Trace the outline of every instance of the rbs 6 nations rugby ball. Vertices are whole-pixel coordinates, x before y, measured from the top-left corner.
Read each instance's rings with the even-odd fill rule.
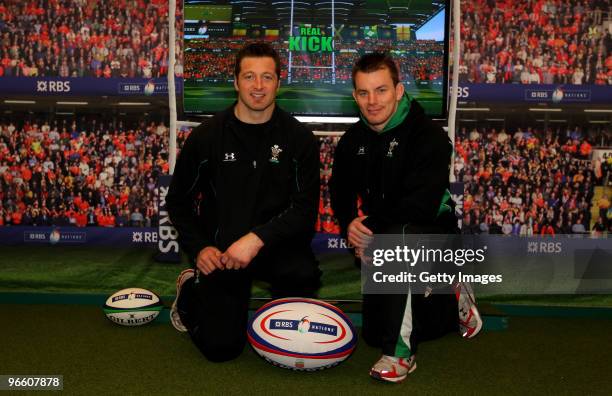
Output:
[[[316,370],[333,366],[346,359],[351,354],[355,347],[357,338],[355,330],[349,318],[337,307],[319,300],[299,298],[285,298],[272,301],[259,309],[249,323],[248,330],[248,338],[252,346],[260,355],[273,364],[286,368],[297,370]]]
[[[126,326],[139,326],[153,321],[157,316],[163,307],[161,300],[156,294],[148,290],[140,288],[129,288],[120,290],[110,296],[107,300],[103,308],[106,315],[110,320],[118,324]]]

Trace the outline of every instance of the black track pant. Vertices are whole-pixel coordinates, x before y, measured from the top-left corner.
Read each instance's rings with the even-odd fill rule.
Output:
[[[184,284],[177,303],[181,320],[188,330],[193,342],[208,360],[218,362],[231,360],[240,355],[246,342],[247,317],[251,288],[253,279],[260,279],[270,283],[272,298],[289,297],[314,297],[319,286],[321,273],[318,264],[310,248],[299,251],[292,249],[278,249],[272,254],[260,255],[244,270],[216,270],[209,275],[200,274],[197,278],[192,278]]]
[[[362,335],[367,344],[382,349],[382,353],[390,356],[407,357],[416,354],[417,347],[420,342],[438,338],[450,332],[458,332],[458,306],[455,294],[448,291],[446,294],[432,294],[426,297],[422,294],[401,295],[363,294],[363,328]]]
[[[459,328],[458,303],[454,291],[449,287],[445,290],[438,290],[426,297],[421,293],[389,295],[381,294],[363,294],[363,324],[362,335],[367,344],[382,349],[382,353],[389,356],[408,357],[416,354],[418,344],[423,341],[433,340],[451,332],[457,332]],[[431,226],[397,225],[390,227],[387,233],[392,234],[428,234],[453,233],[456,221],[453,216],[449,221],[450,226],[446,227],[437,223]]]

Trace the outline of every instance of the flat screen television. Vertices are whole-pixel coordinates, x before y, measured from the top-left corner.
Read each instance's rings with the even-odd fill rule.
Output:
[[[187,115],[212,114],[227,107],[235,100],[233,68],[236,52],[248,41],[268,41],[280,54],[282,65],[281,88],[276,101],[281,107],[295,115],[318,116],[355,116],[358,110],[352,98],[351,69],[356,59],[365,52],[390,51],[397,61],[407,93],[423,105],[430,116],[440,118],[446,115],[447,102],[448,18],[448,0],[320,0],[316,1],[278,0],[186,0],[184,8],[184,110]]]

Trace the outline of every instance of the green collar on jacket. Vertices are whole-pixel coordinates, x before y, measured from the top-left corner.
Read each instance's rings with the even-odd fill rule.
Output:
[[[405,92],[404,95],[400,100],[398,104],[397,108],[395,112],[391,118],[385,126],[381,133],[383,133],[396,127],[402,123],[408,115],[410,108],[410,101],[408,96]],[[369,125],[363,114],[360,113],[360,117],[363,122],[367,125]]]

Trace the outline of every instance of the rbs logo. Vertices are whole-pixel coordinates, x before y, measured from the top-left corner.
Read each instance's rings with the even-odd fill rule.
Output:
[[[459,86],[458,88],[458,92],[457,97],[460,98],[469,98],[470,93],[469,92],[469,87],[461,87]],[[452,86],[450,89],[450,90],[452,94]]]
[[[169,187],[161,186],[160,189],[160,198],[161,198],[159,215],[160,213],[159,228],[159,238],[158,247],[160,252],[165,253],[173,252],[178,254],[179,250],[178,239],[178,233],[171,223],[169,215],[166,209],[166,198]]]
[[[543,242],[529,241],[527,247],[528,253],[562,253],[562,246],[560,242]]]
[[[71,88],[70,85],[70,81],[44,81],[40,80],[42,81],[37,81],[37,87],[36,91],[38,92],[65,93],[70,92]]]

